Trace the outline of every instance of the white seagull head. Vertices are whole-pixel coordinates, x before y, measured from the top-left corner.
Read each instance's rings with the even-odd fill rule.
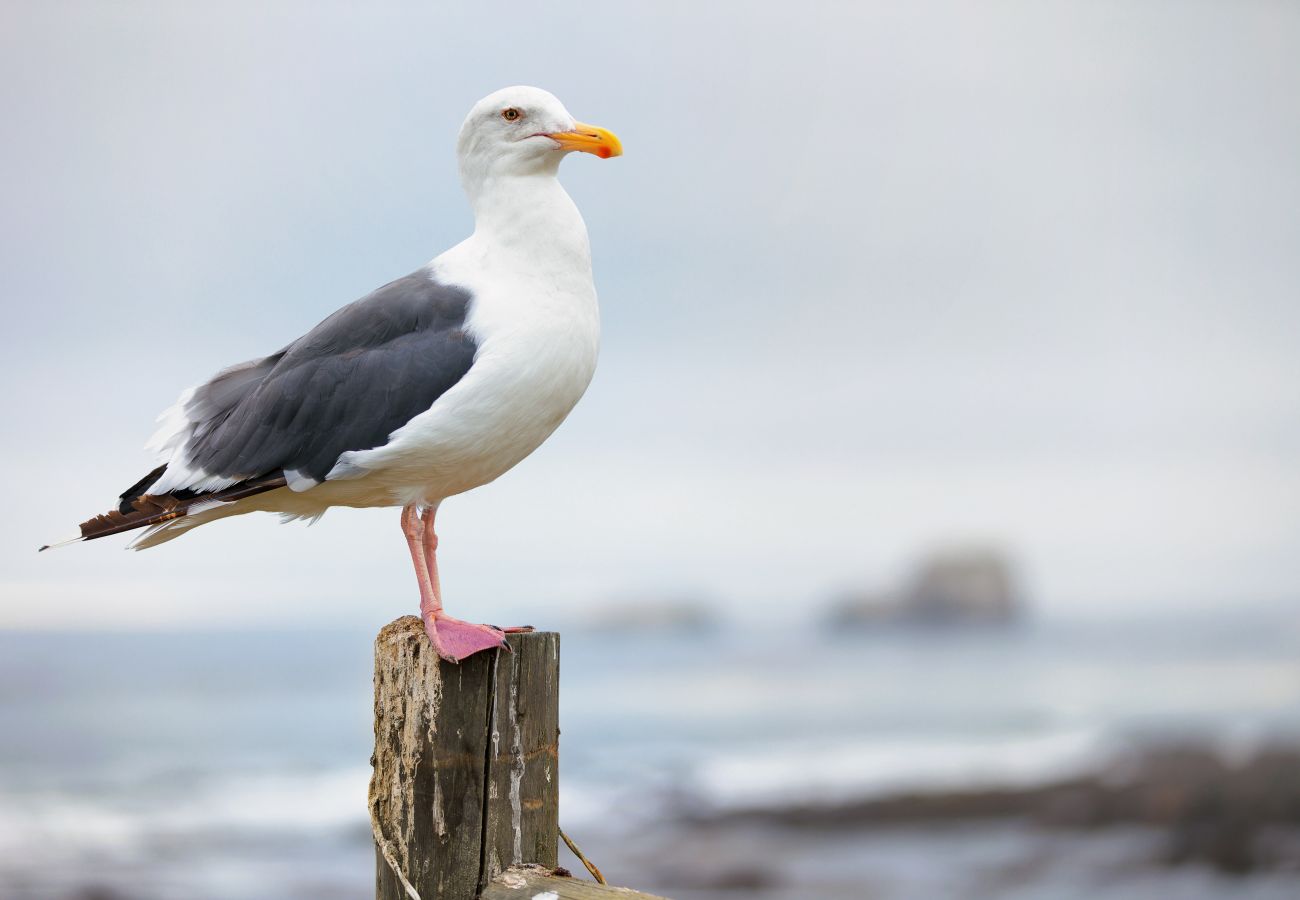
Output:
[[[462,178],[469,189],[491,178],[555,173],[562,157],[575,150],[607,158],[622,155],[620,139],[606,129],[576,121],[554,94],[536,87],[515,86],[499,90],[482,99],[473,107],[463,123],[458,140],[458,155]]]

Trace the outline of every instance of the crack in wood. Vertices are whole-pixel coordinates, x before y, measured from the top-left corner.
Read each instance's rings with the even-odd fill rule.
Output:
[[[495,721],[498,667],[502,650],[498,648],[493,651],[493,659],[488,682],[488,694],[489,700],[485,727],[483,779],[481,785],[481,828],[479,866],[477,880],[477,892],[481,894],[486,887],[489,880],[489,836],[492,769],[498,737]]]

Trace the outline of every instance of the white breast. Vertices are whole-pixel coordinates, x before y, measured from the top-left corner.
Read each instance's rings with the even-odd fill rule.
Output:
[[[567,203],[580,228],[567,236],[550,228],[516,228],[505,234],[477,230],[474,236],[436,259],[431,266],[437,280],[467,288],[473,297],[466,327],[479,346],[472,369],[428,410],[398,430],[384,447],[345,454],[336,470],[338,477],[365,482],[365,496],[387,495],[389,503],[434,502],[492,481],[529,455],[559,426],[585,392],[595,370],[599,340],[599,318],[584,227],[571,202]]]

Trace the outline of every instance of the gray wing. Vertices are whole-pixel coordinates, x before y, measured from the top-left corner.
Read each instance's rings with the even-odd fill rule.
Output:
[[[343,452],[381,447],[396,430],[427,409],[470,370],[478,347],[464,329],[472,297],[466,290],[434,281],[425,269],[388,284],[328,317],[311,331],[276,354],[226,370],[195,391],[187,409],[193,428],[181,447],[188,467],[215,476],[243,480],[282,470],[321,482]]]

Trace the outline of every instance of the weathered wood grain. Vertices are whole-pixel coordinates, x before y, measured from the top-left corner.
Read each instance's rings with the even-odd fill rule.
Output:
[[[371,814],[377,843],[376,898],[394,900],[416,896],[424,900],[473,900],[492,877],[510,865],[525,862],[554,865],[557,851],[558,635],[550,632],[509,635],[510,652],[480,653],[456,665],[443,662],[432,652],[419,617],[407,616],[387,625],[376,638],[375,679],[375,750],[370,791]]]
[[[559,634],[537,633],[510,638],[516,653],[501,654],[497,662],[496,695],[491,733],[493,754],[488,776],[485,876],[480,886],[509,866],[524,862],[553,867],[558,863],[558,746]]]
[[[553,894],[554,900],[665,900],[663,898],[622,887],[609,886],[578,879],[553,875],[550,870],[540,867],[521,866],[509,869],[496,876],[488,885],[480,896],[480,900],[534,900],[539,895]]]

